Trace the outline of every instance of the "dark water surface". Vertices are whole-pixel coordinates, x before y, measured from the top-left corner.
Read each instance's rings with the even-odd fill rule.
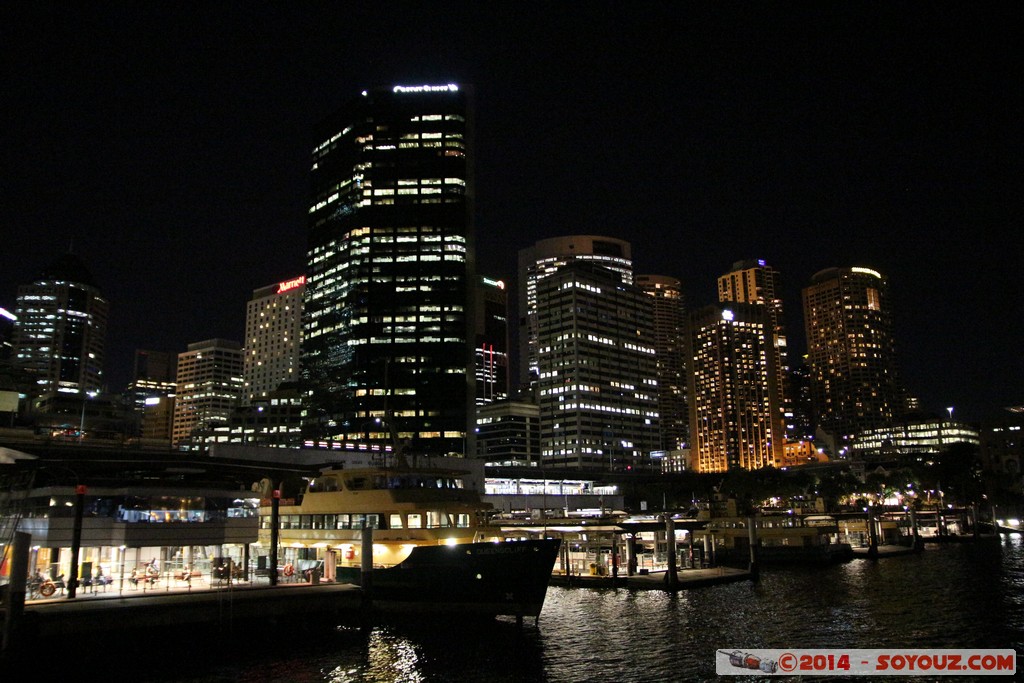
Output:
[[[367,632],[351,629],[256,646],[202,652],[183,641],[177,657],[149,655],[143,639],[132,656],[103,669],[128,681],[322,681],[345,683],[464,681],[698,681],[715,679],[715,651],[720,648],[1015,648],[1020,672],[1024,650],[1024,542],[1013,536],[1000,546],[969,543],[927,548],[922,554],[871,561],[860,559],[834,567],[766,567],[758,583],[744,582],[679,592],[551,588],[537,627],[530,621],[521,632],[508,620],[468,628],[454,622],[378,627]],[[901,681],[919,681],[923,678],[899,677]],[[986,677],[988,681],[1009,680],[1005,677]],[[963,677],[946,677],[940,680],[967,680]],[[817,680],[838,681],[836,676]]]

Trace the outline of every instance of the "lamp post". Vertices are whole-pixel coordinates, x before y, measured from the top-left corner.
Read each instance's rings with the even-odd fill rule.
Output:
[[[88,398],[93,398],[99,393],[94,391],[89,392],[83,392],[82,403],[82,407],[80,420],[79,437],[79,443],[84,439],[84,429],[86,406]]]

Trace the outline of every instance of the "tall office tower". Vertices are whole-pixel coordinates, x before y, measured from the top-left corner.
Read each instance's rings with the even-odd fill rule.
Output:
[[[13,363],[36,377],[36,395],[51,392],[96,393],[104,389],[103,363],[109,308],[90,272],[78,257],[68,252],[46,268],[33,283],[18,287],[13,338]]]
[[[508,323],[508,300],[504,282],[481,276],[478,282],[478,299],[475,347],[476,389],[476,403],[478,407],[507,398],[509,390]]]
[[[283,383],[299,381],[300,346],[302,335],[302,315],[306,276],[299,276],[291,279],[254,290],[247,306],[244,353],[244,398],[247,403],[257,398],[266,398]]]
[[[773,347],[775,355],[776,383],[779,393],[780,418],[783,422],[786,436],[795,439],[796,431],[789,382],[790,371],[784,320],[781,281],[779,272],[762,260],[748,260],[734,263],[731,271],[718,279],[718,295],[720,303],[749,303],[766,307],[771,325]]]
[[[198,446],[210,440],[214,427],[228,422],[233,409],[240,404],[243,390],[243,355],[239,342],[220,339],[211,339],[190,344],[187,351],[178,355],[177,374],[177,394],[174,410],[172,444]]]
[[[902,415],[902,402],[895,355],[892,314],[887,282],[881,274],[867,267],[824,269],[813,276],[810,284],[802,291],[812,400],[818,427],[836,441],[836,455],[843,457],[853,435],[867,429],[889,426]]]
[[[573,235],[542,240],[518,253],[518,267],[519,365],[520,384],[527,386],[537,380],[537,324],[537,288],[540,281],[554,273],[567,264],[576,261],[594,262],[619,274],[623,283],[633,284],[631,246],[628,242],[613,238],[589,235]]]
[[[313,152],[302,364],[310,388],[306,437],[316,441],[356,441],[383,448],[397,440],[421,453],[471,452],[475,420],[473,307],[476,285],[473,236],[472,120],[470,96],[464,87],[449,85],[380,88],[365,92],[320,126],[318,143]]]
[[[784,438],[778,407],[772,323],[764,306],[749,304],[707,306],[690,314],[690,330],[687,340],[690,373],[691,457],[696,472],[724,472],[734,468],[753,469],[776,465],[783,457]]]
[[[654,339],[657,362],[658,400],[661,431],[661,449],[667,451],[680,450],[689,443],[689,421],[687,399],[687,384],[685,364],[685,302],[680,281],[671,277],[655,275],[638,275],[637,284],[653,301]]]
[[[538,375],[537,384],[541,426],[542,462],[558,467],[620,471],[652,468],[650,454],[660,447],[657,389],[657,371],[650,299],[640,288],[622,283],[622,275],[585,260],[569,263],[536,282]]]

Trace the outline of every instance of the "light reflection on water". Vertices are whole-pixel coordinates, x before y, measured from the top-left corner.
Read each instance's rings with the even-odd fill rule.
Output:
[[[694,681],[715,679],[714,656],[717,649],[776,648],[1011,648],[1024,653],[1024,545],[1018,536],[995,548],[963,544],[927,549],[924,553],[875,561],[861,560],[827,568],[795,567],[765,569],[758,583],[745,582],[678,592],[550,588],[537,629],[529,622],[520,633],[509,619],[465,629],[452,621],[411,626],[375,627],[368,634],[342,629],[331,638],[264,654],[242,666],[237,660],[206,667],[203,673],[163,679],[183,681],[328,681],[332,683],[365,683],[441,681]]]

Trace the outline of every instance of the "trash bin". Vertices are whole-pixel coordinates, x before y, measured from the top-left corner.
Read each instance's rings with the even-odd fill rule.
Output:
[[[319,585],[321,576],[319,569],[314,569],[311,571],[310,580],[312,585]]]

